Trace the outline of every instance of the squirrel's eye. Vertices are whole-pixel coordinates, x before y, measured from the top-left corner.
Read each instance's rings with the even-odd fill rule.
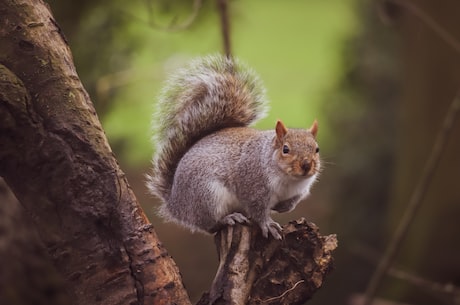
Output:
[[[319,147],[317,147],[315,152],[318,153],[319,153],[320,150]]]
[[[288,146],[286,145],[284,145],[282,150],[283,154],[285,154],[289,153],[290,150]]]

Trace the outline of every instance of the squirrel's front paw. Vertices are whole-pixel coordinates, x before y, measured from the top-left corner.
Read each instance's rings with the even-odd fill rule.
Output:
[[[263,236],[266,238],[268,238],[268,232],[277,240],[281,240],[282,238],[281,234],[280,234],[282,231],[282,227],[276,222],[272,220],[260,226],[262,231]]]

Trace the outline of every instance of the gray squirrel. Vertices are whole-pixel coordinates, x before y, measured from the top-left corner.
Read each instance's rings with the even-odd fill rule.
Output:
[[[269,233],[276,239],[282,239],[280,225],[271,218],[272,210],[281,213],[293,210],[299,202],[307,196],[320,171],[319,149],[316,140],[318,126],[316,119],[309,129],[287,129],[281,121],[277,121],[275,129],[262,131],[248,127],[265,115],[268,107],[264,88],[255,73],[236,59],[214,55],[201,58],[191,62],[188,67],[180,70],[169,79],[159,100],[153,120],[154,141],[156,149],[153,159],[153,174],[148,177],[147,185],[151,193],[159,197],[163,201],[158,213],[167,220],[178,223],[194,231],[215,232],[224,226],[252,222],[259,226],[265,238]]]

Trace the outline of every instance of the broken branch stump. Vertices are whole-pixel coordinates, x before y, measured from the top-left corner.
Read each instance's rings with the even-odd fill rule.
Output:
[[[316,225],[302,218],[285,225],[283,231],[283,240],[278,241],[271,238],[267,239],[262,237],[260,230],[248,226],[240,225],[225,228],[216,234],[215,239],[220,262],[217,273],[209,293],[205,293],[200,300],[197,305],[214,304],[302,304],[309,299],[321,287],[325,277],[332,269],[333,260],[332,252],[337,246],[337,235],[321,236]]]

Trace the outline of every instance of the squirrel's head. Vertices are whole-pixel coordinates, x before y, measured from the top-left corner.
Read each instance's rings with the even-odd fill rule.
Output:
[[[276,133],[274,141],[275,157],[281,170],[292,177],[303,178],[309,178],[316,175],[320,170],[319,147],[316,141],[316,137],[318,130],[318,122],[315,120],[309,129],[287,129],[280,119],[276,124],[275,133]]]

